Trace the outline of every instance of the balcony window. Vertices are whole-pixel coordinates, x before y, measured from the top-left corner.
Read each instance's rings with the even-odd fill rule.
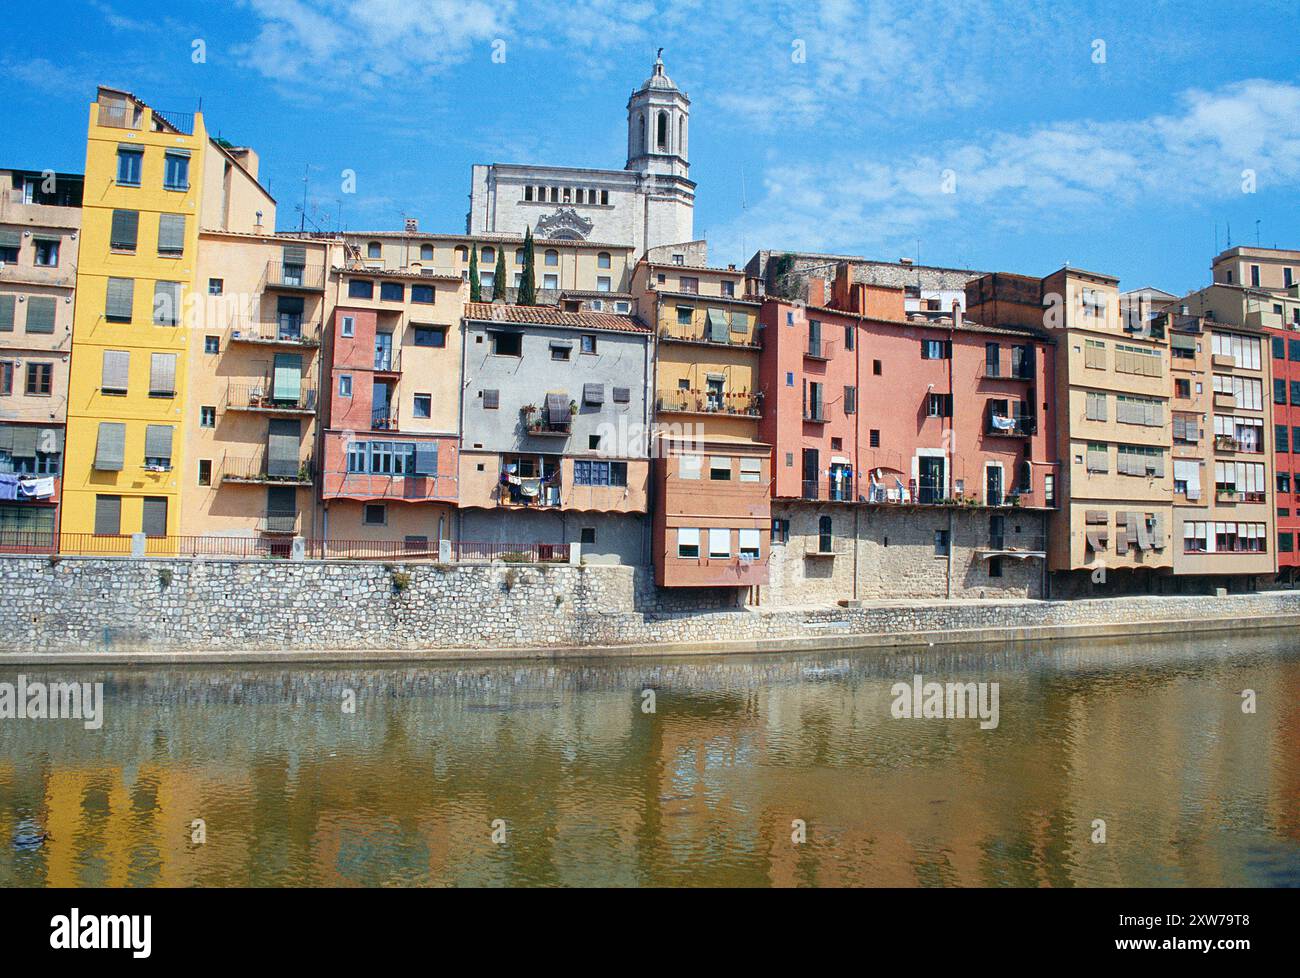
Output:
[[[37,238],[35,242],[35,265],[42,267],[57,267],[59,263],[59,240],[55,238]]]
[[[411,303],[432,304],[435,302],[435,290],[433,286],[427,285],[413,284],[411,287]]]
[[[373,282],[365,279],[349,279],[348,292],[349,297],[354,298],[370,299],[373,298]]]
[[[116,181],[119,186],[139,187],[141,180],[143,148],[131,146],[123,146],[118,148],[117,157],[117,174]]]
[[[492,354],[499,356],[522,357],[522,334],[514,332],[491,332]]]
[[[169,150],[165,152],[164,189],[178,191],[184,191],[189,189],[189,152],[184,150]]]
[[[431,395],[426,393],[418,393],[414,395],[413,404],[413,417],[417,419],[427,419],[431,418]]]
[[[415,327],[413,341],[415,346],[437,348],[446,348],[447,331],[446,327]]]
[[[383,301],[390,301],[399,302],[404,301],[405,295],[405,288],[403,284],[394,282],[382,282],[380,285],[380,299]]]

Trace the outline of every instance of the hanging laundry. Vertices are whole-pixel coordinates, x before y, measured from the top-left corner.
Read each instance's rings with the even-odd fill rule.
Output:
[[[17,476],[5,473],[0,473],[0,501],[16,500],[18,497],[18,486],[19,480]]]
[[[44,477],[37,479],[31,479],[19,482],[18,489],[20,495],[29,498],[47,498],[53,495],[55,490],[55,481],[53,477]]]

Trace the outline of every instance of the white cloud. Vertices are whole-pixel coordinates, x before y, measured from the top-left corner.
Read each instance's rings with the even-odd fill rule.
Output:
[[[827,251],[882,250],[912,242],[918,235],[932,240],[947,228],[973,233],[980,228],[1018,229],[1033,225],[1058,229],[1108,223],[1125,208],[1145,205],[1184,207],[1241,194],[1242,170],[1255,170],[1260,188],[1300,185],[1300,85],[1249,79],[1211,91],[1191,90],[1180,95],[1177,111],[1143,119],[1105,123],[1085,119],[1033,127],[1023,131],[999,131],[950,142],[899,160],[864,159],[860,154],[841,151],[810,164],[778,162],[764,173],[762,199],[745,217],[746,244]],[[738,254],[742,223],[734,222],[712,238],[715,251]],[[943,193],[944,170],[954,171],[956,193]]]

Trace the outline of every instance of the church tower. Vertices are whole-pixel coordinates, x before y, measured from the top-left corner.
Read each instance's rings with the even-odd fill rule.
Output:
[[[679,90],[665,71],[660,47],[651,75],[630,97],[627,105],[628,121],[628,156],[625,169],[682,178],[688,178],[689,97]]]

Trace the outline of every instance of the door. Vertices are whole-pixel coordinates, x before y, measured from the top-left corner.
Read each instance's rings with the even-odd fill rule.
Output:
[[[299,297],[280,297],[277,302],[278,330],[278,338],[282,340],[300,340],[302,333],[302,323],[304,307],[304,300]]]
[[[163,537],[167,535],[167,497],[144,497],[142,501],[142,532],[150,537]]]
[[[990,516],[990,549],[995,550],[1003,550],[1005,547],[1005,516],[998,514],[994,514]]]
[[[302,396],[302,354],[285,354],[277,353],[274,359],[273,374],[272,399],[279,404],[298,405]]]
[[[268,426],[267,463],[267,475],[272,478],[298,478],[300,469],[299,451],[300,441],[300,421],[296,419],[271,419]]]
[[[385,371],[392,370],[392,334],[388,332],[376,332],[375,337],[375,348],[374,369]]]
[[[924,456],[919,459],[919,466],[918,503],[935,503],[944,498],[945,491],[944,462],[943,458]]]
[[[1003,480],[1002,468],[998,466],[988,466],[986,470],[986,505],[997,506],[1002,504]]]
[[[819,475],[819,452],[815,449],[803,449],[803,483],[802,494],[804,498],[813,499],[818,498]]]
[[[296,489],[288,486],[267,486],[265,532],[279,534],[292,534],[296,532],[297,522]]]

